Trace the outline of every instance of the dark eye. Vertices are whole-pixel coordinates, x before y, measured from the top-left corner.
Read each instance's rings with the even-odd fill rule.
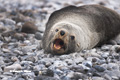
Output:
[[[58,32],[60,30],[57,29],[54,31]]]
[[[71,40],[74,40],[75,38],[75,36],[71,36]]]

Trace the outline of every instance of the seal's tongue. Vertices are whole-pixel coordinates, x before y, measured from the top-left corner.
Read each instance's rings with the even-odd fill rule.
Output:
[[[58,50],[61,49],[64,44],[64,42],[60,39],[56,39],[54,43],[54,48]]]

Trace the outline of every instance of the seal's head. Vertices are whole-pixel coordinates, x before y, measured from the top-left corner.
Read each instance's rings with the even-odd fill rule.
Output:
[[[48,41],[49,39],[49,45],[48,46],[50,49],[51,53],[56,54],[64,54],[69,53],[75,51],[74,48],[75,50],[75,35],[71,32],[73,32],[71,28],[70,30],[71,26],[72,25],[64,24],[56,24],[58,25],[54,25],[51,29],[50,31]]]

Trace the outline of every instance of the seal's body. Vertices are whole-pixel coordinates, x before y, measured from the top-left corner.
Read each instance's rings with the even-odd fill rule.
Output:
[[[74,52],[78,52],[85,49],[90,49],[98,45],[105,43],[111,39],[117,36],[120,32],[120,16],[116,12],[112,10],[99,5],[87,5],[78,7],[73,6],[69,6],[59,10],[52,13],[46,25],[46,30],[45,30],[42,42],[43,48],[45,51],[46,52],[56,54],[61,54]]]

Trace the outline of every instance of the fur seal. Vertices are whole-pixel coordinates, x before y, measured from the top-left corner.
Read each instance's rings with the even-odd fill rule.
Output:
[[[74,6],[69,6],[56,11],[52,13],[47,22],[45,31],[43,36],[42,43],[43,48],[45,52],[55,54],[63,54],[67,53],[78,52],[85,49],[91,49],[94,47],[105,43],[117,36],[120,32],[120,15],[116,12],[110,9],[103,6],[97,5],[85,5],[83,6],[78,7]]]

